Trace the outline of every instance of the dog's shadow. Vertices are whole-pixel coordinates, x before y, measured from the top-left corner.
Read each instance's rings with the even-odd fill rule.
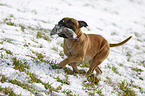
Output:
[[[93,73],[91,76],[87,77],[87,81],[94,84],[98,84],[99,80]],[[74,72],[74,71],[67,67],[64,67],[63,69],[65,73],[66,73],[70,75],[73,75],[76,76],[74,75],[79,74]],[[51,66],[53,70],[58,69],[59,69],[57,65],[58,64],[52,64],[49,66]],[[85,72],[85,70],[80,70],[83,71]]]
[[[63,69],[65,73],[69,74],[70,75],[74,75],[76,73],[74,71],[69,68],[65,67]],[[57,65],[58,64],[52,64],[49,66],[51,66],[53,70],[58,69],[59,69]]]
[[[76,73],[71,69],[67,67],[64,67],[63,69],[65,73],[69,74],[70,75],[75,75],[80,73]],[[50,65],[53,70],[58,69],[61,69],[59,68],[58,68],[58,64],[50,64]],[[83,70],[85,74],[86,72],[86,71],[81,69],[82,72]]]

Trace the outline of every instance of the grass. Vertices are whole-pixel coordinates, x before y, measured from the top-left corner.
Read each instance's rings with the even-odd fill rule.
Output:
[[[27,70],[25,69],[29,69],[29,65],[28,67],[27,62],[21,63],[23,62],[19,60],[15,57],[14,59],[13,57],[13,63],[14,69],[19,70],[21,72],[25,72]]]
[[[57,79],[57,82],[62,82],[60,83],[70,85],[70,82],[68,80],[68,76],[64,75],[66,76],[66,79],[60,79],[59,76],[56,78],[54,79]]]
[[[76,96],[73,92],[73,91],[67,89],[61,90],[63,89],[62,85],[68,86],[72,85],[68,78],[70,76],[68,75],[78,76],[69,68],[65,67],[64,70],[65,74],[65,78],[61,80],[60,76],[56,77],[57,78],[53,77],[57,82],[61,83],[61,85],[54,88],[50,82],[43,82],[39,76],[34,73],[33,74],[30,70],[29,63],[19,59],[15,57],[16,54],[10,50],[4,48],[0,48],[0,51],[5,51],[6,54],[10,55],[11,61],[12,64],[14,69],[26,74],[29,78],[28,82],[22,83],[21,81],[17,80],[12,80],[4,75],[1,75],[1,79],[0,81],[1,83],[8,82],[19,86],[22,88],[27,90],[36,95],[40,92],[42,92],[36,89],[31,85],[34,83],[41,83],[48,91],[44,93],[47,95],[53,96],[58,95],[55,93],[63,93],[68,96]],[[52,38],[49,35],[50,30],[48,29],[44,29],[39,26],[31,26],[23,24],[17,23],[15,22],[16,18],[13,14],[10,14],[9,16],[5,18],[1,24],[6,24],[10,26],[12,26],[20,28],[22,32],[28,31],[33,32],[34,32],[34,39],[32,41],[38,44],[37,40],[42,39],[46,40],[46,41],[50,42]],[[137,93],[133,90],[136,88],[141,93],[145,93],[143,89],[143,88],[138,85],[135,85],[134,81],[132,81],[128,82],[124,80],[125,81],[117,82],[113,81],[111,77],[107,76],[105,79],[107,80],[102,80],[104,83],[113,88],[112,94],[114,90],[118,95],[119,96],[136,96]],[[86,78],[86,80],[82,81],[81,81],[83,86],[82,90],[84,90],[89,96],[93,96],[97,95],[101,96],[105,96],[102,90],[103,90],[103,86],[100,84],[95,84],[95,79],[93,78]],[[46,63],[50,65],[51,67],[47,70],[52,71],[57,71],[56,74],[60,74],[59,70],[57,66],[58,64],[54,61],[49,60],[49,57],[46,57],[45,53],[37,52],[32,51],[34,52],[32,52],[35,56],[30,55],[26,55],[27,57],[31,57],[31,61],[35,64],[39,64]],[[136,67],[130,67],[131,71],[136,73],[136,78],[137,76],[140,80],[144,79],[140,76],[143,71],[144,73],[144,70],[140,68]],[[0,92],[4,93],[4,94],[12,96],[16,96],[12,89],[8,87],[9,88],[0,88]],[[105,66],[108,70],[112,70],[115,74],[121,76],[121,73],[117,70],[118,68],[110,64]],[[64,55],[63,51],[60,51],[57,47],[53,47],[51,50],[55,51],[59,54],[62,59],[64,59]],[[12,40],[8,38],[4,38],[0,43],[2,46],[6,42],[13,44]],[[84,62],[82,63],[78,63],[78,66],[84,68],[89,68],[89,64],[88,62]],[[126,57],[127,57],[129,62],[132,62],[130,58],[132,57],[132,53],[131,51],[127,51],[126,53]],[[145,67],[145,61],[143,60],[139,62],[141,66]],[[24,47],[28,47],[32,44],[28,43],[24,43]],[[56,45],[63,47],[63,43],[60,42]],[[110,34],[112,35],[119,35],[115,31]],[[32,10],[33,14],[37,14],[37,10]],[[140,50],[139,46],[137,44],[134,48]],[[136,31],[135,35],[136,37],[140,37],[140,36]],[[126,67],[121,63],[117,65],[121,66],[119,67]],[[0,4],[0,6],[9,6],[5,4],[4,4]],[[47,22],[41,19],[41,22],[45,23],[49,23]],[[1,53],[1,58],[3,58],[5,54]],[[137,41],[142,42],[141,39],[137,38]],[[44,48],[41,44],[39,48]],[[3,33],[5,33],[5,30],[2,30]],[[129,50],[130,49],[126,49],[124,50]],[[3,59],[7,59],[9,58],[5,58]],[[32,46],[35,47],[37,46]]]
[[[140,76],[142,72],[145,72],[143,70],[136,67],[137,68],[130,68],[137,73],[136,75],[140,80],[144,80],[143,77]]]
[[[23,62],[17,58],[16,57],[12,59],[13,63],[14,69],[19,70],[21,72],[25,72],[30,78],[30,79],[29,83],[33,84],[34,82],[39,83],[41,83],[47,89],[49,89],[49,91],[44,93],[54,95],[56,95],[55,92],[58,93],[60,92],[70,96],[74,96],[73,92],[70,90],[62,90],[62,85],[57,87],[58,88],[54,88],[51,83],[47,82],[47,83],[42,82],[34,73],[29,72],[29,67],[27,62]],[[125,81],[123,81],[120,83],[112,81],[110,77],[105,77],[108,79],[105,82],[114,88],[114,90],[118,92],[118,94],[119,94],[123,96],[136,96],[135,90],[134,92],[132,89],[132,88],[136,88],[140,90],[140,92],[142,92],[142,88],[139,86],[134,85],[133,83],[129,83]],[[94,95],[99,94],[100,96],[104,96],[101,88],[98,88],[102,86],[94,84],[94,82],[95,82],[93,78],[90,79],[86,79],[88,80],[83,81],[83,90],[85,90],[87,94],[91,96],[96,96]],[[15,80],[11,80],[4,77],[6,76],[3,75],[1,80],[2,84],[4,82],[9,82],[13,84],[15,84],[23,88],[24,89],[26,89],[32,93],[35,94],[39,93],[40,91],[36,89],[28,84],[20,83],[22,82]],[[51,63],[48,59],[46,62],[44,58],[47,57],[41,53],[32,52],[36,54],[36,58],[32,58],[35,60],[39,62],[45,62],[49,63],[52,67],[53,69],[57,69],[56,64],[56,63],[51,61]],[[61,82],[63,84],[70,85],[70,82],[68,80],[68,75],[66,75],[66,79],[60,79],[60,77],[55,78],[53,78],[57,80],[57,82]],[[138,68],[130,68],[134,71],[138,73],[143,72],[143,70]],[[110,67],[114,73],[119,74],[116,67],[112,66],[113,67]],[[80,64],[81,67],[87,67],[88,65],[88,63],[87,63],[83,65]],[[64,68],[65,72],[67,73],[68,70],[74,72],[68,68]],[[11,53],[7,52],[5,53],[9,54]],[[120,64],[120,66],[123,66],[123,64]],[[75,76],[73,72],[72,75],[74,75]],[[2,49],[0,50],[5,50],[3,49]]]
[[[65,60],[64,55],[63,51],[59,51],[59,54],[63,60],[64,58]]]
[[[142,71],[143,73],[143,70],[136,67],[137,68],[130,68],[134,71],[136,71],[139,75]]]
[[[12,39],[6,38],[4,38],[2,42],[3,45],[3,42],[7,42],[13,44]]]
[[[2,75],[2,77],[0,81],[3,83],[6,82],[7,79],[6,79],[5,75]]]
[[[0,50],[4,50],[7,54],[12,55],[13,55],[12,51],[2,48]]]
[[[0,7],[1,6],[11,7],[9,5],[0,3]]]
[[[11,13],[9,17],[4,19],[3,22],[4,23],[11,26],[20,27],[23,33],[26,28],[23,24],[19,24],[13,23],[15,22],[11,20],[14,19],[14,15],[12,14]]]
[[[42,81],[36,77],[38,76],[36,75],[35,74],[28,71],[24,72],[29,76],[31,80],[30,79],[30,83],[34,83],[34,82],[38,83],[42,83]]]
[[[32,60],[38,63],[42,63],[42,62],[46,63],[50,63],[52,61],[49,61],[49,57],[45,57],[47,56],[43,53],[40,53],[32,51],[32,53],[36,55],[37,56],[25,55],[32,58]]]
[[[114,66],[112,66],[112,71],[115,73],[120,75],[120,76],[122,75],[118,72],[116,67]]]
[[[78,67],[79,66],[83,68],[85,67],[89,68],[89,66],[90,66],[88,61],[84,61],[86,62],[82,62],[78,63]]]
[[[90,96],[96,96],[96,94],[100,96],[104,96],[102,90],[104,88],[100,88],[103,87],[97,83],[96,84],[96,79],[98,82],[98,78],[93,76],[89,77],[88,76],[86,81],[85,79],[82,84],[83,84],[83,88],[81,89],[85,90],[86,93]]]
[[[49,89],[49,92],[44,92],[47,94],[55,94],[52,92],[57,92],[62,89],[61,86],[59,86],[56,88],[52,87],[51,84],[48,83],[50,82],[46,83],[43,82],[39,79],[38,79],[37,75],[33,74],[35,73],[28,72],[30,71],[25,69],[29,69],[29,67],[25,65],[28,63],[23,63],[19,60],[16,58],[14,58],[13,61],[14,69],[21,71],[19,72],[24,72],[30,77],[30,81],[26,83],[23,83],[15,79],[14,80],[7,78],[3,75],[2,76],[1,80],[0,80],[2,83],[7,82],[17,85],[23,88],[24,89],[28,90],[29,91],[33,94],[38,94],[40,91],[36,89],[32,86],[30,85],[33,84],[34,82],[37,83],[42,83],[46,89]],[[31,84],[27,84],[27,83],[31,83]],[[16,96],[15,94],[14,96]]]
[[[0,93],[4,93],[5,95],[12,96],[19,96],[15,94],[13,90],[14,89],[9,88],[11,87],[5,88],[1,88],[0,86]]]
[[[124,96],[138,96],[135,94],[135,90],[134,92],[130,87],[128,83],[125,82],[127,81],[123,81],[120,83],[118,83],[119,88],[124,92],[119,93],[122,94]]]
[[[75,96],[77,95],[73,94],[71,90],[65,90],[61,92],[66,94],[66,96]]]
[[[140,62],[143,67],[145,67],[145,60],[141,61]]]
[[[25,70],[30,68],[28,67],[26,61],[25,63],[21,63],[23,62],[21,61],[16,58],[14,58],[13,61],[14,69],[19,70],[21,72],[25,72],[30,78],[29,84],[30,82],[31,84],[35,82],[38,83],[42,83],[42,85],[44,85],[46,89],[49,89],[49,92],[46,94],[55,94],[52,92],[59,92],[57,91],[62,89],[61,86],[59,86],[56,88],[52,87],[51,84],[48,83],[50,82],[46,83],[42,82],[39,78],[38,80],[37,74],[36,76],[35,74],[30,72],[27,70]],[[13,80],[8,80],[13,84],[15,84],[22,87],[22,88],[26,89],[32,93],[35,94],[37,93],[33,92],[36,90],[31,86],[30,86],[27,84],[21,84],[19,81],[15,80],[17,81]],[[69,83],[67,79],[69,78],[66,76],[66,80],[62,80],[59,78],[54,78],[57,79],[58,82],[62,82],[64,84],[68,84],[69,86]],[[37,53],[37,55],[41,62],[43,62],[43,60],[44,56],[41,54]],[[2,80],[5,81],[5,79]]]
[[[14,20],[16,20],[16,19],[13,14],[11,14],[6,18],[4,18],[2,23],[12,26],[16,27],[20,27],[22,32],[25,32],[25,30],[37,31],[37,33],[36,37],[39,38],[43,38],[44,40],[51,41],[51,39],[48,33],[52,30],[48,29],[44,29],[40,27],[36,26],[34,27],[27,25],[25,25],[21,23],[19,24],[20,23],[15,23]]]
[[[15,26],[16,28],[16,24],[14,22],[13,23],[11,18],[10,18],[5,18],[3,21],[4,23],[11,26]]]
[[[15,69],[21,71],[19,72],[24,72],[30,77],[30,81],[26,83],[29,83],[33,84],[34,82],[39,83],[41,83],[47,89],[49,89],[49,91],[44,93],[46,94],[57,95],[54,93],[58,93],[60,92],[70,96],[74,96],[73,92],[70,90],[62,90],[62,87],[63,84],[70,85],[70,83],[68,79],[68,75],[66,75],[66,79],[60,79],[60,77],[55,78],[53,78],[57,80],[57,82],[61,82],[62,84],[62,85],[57,87],[58,88],[54,88],[51,83],[47,82],[47,83],[42,82],[38,77],[38,76],[33,73],[29,72],[29,68],[30,69],[27,62],[23,62],[17,58],[16,57],[12,59],[13,64],[14,68]],[[110,77],[105,77],[108,79],[104,82],[106,83],[114,88],[114,90],[118,92],[118,94],[122,95],[123,96],[136,96],[136,95],[135,91],[132,90],[132,88],[136,88],[140,90],[140,92],[142,92],[142,88],[139,86],[134,85],[133,83],[129,83],[125,81],[123,81],[120,83],[113,82]],[[96,80],[92,78],[90,79],[85,80],[87,81],[83,81],[83,90],[85,90],[87,94],[91,96],[96,96],[94,95],[99,94],[100,96],[104,96],[102,90],[102,88],[98,88],[102,86],[93,83],[96,82],[93,80]],[[36,95],[36,94],[40,92],[40,91],[36,89],[28,84],[20,83],[22,82],[15,80],[11,80],[4,77],[6,76],[3,75],[1,80],[2,84],[4,82],[9,82],[13,84],[15,84],[23,88],[24,89],[26,89],[32,93]],[[56,62],[53,62],[49,60],[44,59],[46,58],[46,57],[44,53],[32,52],[33,53],[37,56],[36,57],[30,56],[33,60],[39,63],[46,62],[44,63],[49,63],[51,65],[52,69],[58,69],[56,65],[57,65]],[[75,76],[74,72],[70,69],[66,67],[65,66],[64,71],[67,73],[65,74],[73,75]],[[120,75],[115,66],[105,66],[110,69],[115,73],[119,75]],[[83,67],[81,68],[86,67],[88,68],[89,66],[88,62],[83,62],[85,63],[79,63],[78,66]],[[131,69],[139,74],[142,72],[143,72],[143,70],[136,67],[137,68],[131,68]],[[7,54],[9,54],[13,56],[13,52],[10,51],[3,48],[0,49],[0,50],[4,50]],[[61,57],[64,57],[63,52],[58,50],[59,49],[55,48],[52,50],[59,52]],[[124,67],[123,64],[120,64],[121,67]],[[130,56],[129,52],[127,55],[128,56]],[[145,63],[143,62],[142,62],[143,64]],[[26,46],[27,48],[27,45]]]
[[[42,38],[47,41],[51,41],[50,36],[46,35],[46,33],[45,33],[41,31],[42,32],[38,31],[36,37],[39,38],[37,39]],[[48,33],[47,32],[47,34],[48,34]]]
[[[132,90],[132,87],[136,87],[132,84],[134,83],[129,83],[124,80],[125,81],[121,81],[121,82],[122,83],[118,82],[117,83],[112,80],[111,79],[111,78],[107,76],[106,79],[108,79],[104,81],[109,84],[109,85],[113,87],[113,89],[117,91],[119,95],[124,96],[137,96],[134,90]],[[139,87],[138,87],[139,89],[141,88]]]
[[[23,24],[19,24],[19,26],[23,32],[24,32],[24,31],[26,28]]]
[[[59,86],[56,88],[52,87],[52,83],[51,85],[48,81],[48,83],[43,83],[43,84],[47,90],[48,88],[49,90],[48,94],[53,94],[52,96],[54,96],[54,91],[55,92],[57,92],[63,88],[60,86]]]

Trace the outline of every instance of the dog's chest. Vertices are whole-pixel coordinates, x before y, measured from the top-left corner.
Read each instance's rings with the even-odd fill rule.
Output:
[[[76,48],[80,45],[76,44],[77,42],[75,39],[72,43],[72,39],[71,41],[69,40],[65,40],[64,43],[64,53],[68,56],[73,56],[77,54],[78,53],[77,50],[79,48]],[[77,46],[76,47],[76,45],[77,45]]]

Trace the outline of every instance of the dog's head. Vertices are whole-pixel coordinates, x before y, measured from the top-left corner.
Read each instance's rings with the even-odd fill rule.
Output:
[[[57,34],[61,37],[66,38],[70,38],[68,36],[70,35],[66,36],[66,34],[70,33],[75,32],[72,34],[76,33],[74,34],[79,35],[78,33],[80,29],[80,28],[85,27],[87,27],[88,26],[86,22],[84,21],[78,21],[72,18],[63,18],[63,19],[59,21],[57,25],[55,25],[55,26],[51,32],[51,35]],[[65,31],[65,27],[66,28],[69,29],[71,30],[69,30]],[[65,35],[64,30],[66,33]]]
[[[59,27],[60,26],[63,26],[71,29],[75,32],[77,32],[80,28],[85,27],[87,27],[88,26],[86,22],[84,21],[77,21],[76,19],[70,18],[64,18],[58,22]]]

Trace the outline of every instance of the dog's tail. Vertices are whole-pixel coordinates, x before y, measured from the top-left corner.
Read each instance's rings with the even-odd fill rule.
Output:
[[[131,36],[129,37],[125,40],[119,43],[115,44],[110,44],[110,47],[115,47],[120,46],[124,44],[133,37]]]

